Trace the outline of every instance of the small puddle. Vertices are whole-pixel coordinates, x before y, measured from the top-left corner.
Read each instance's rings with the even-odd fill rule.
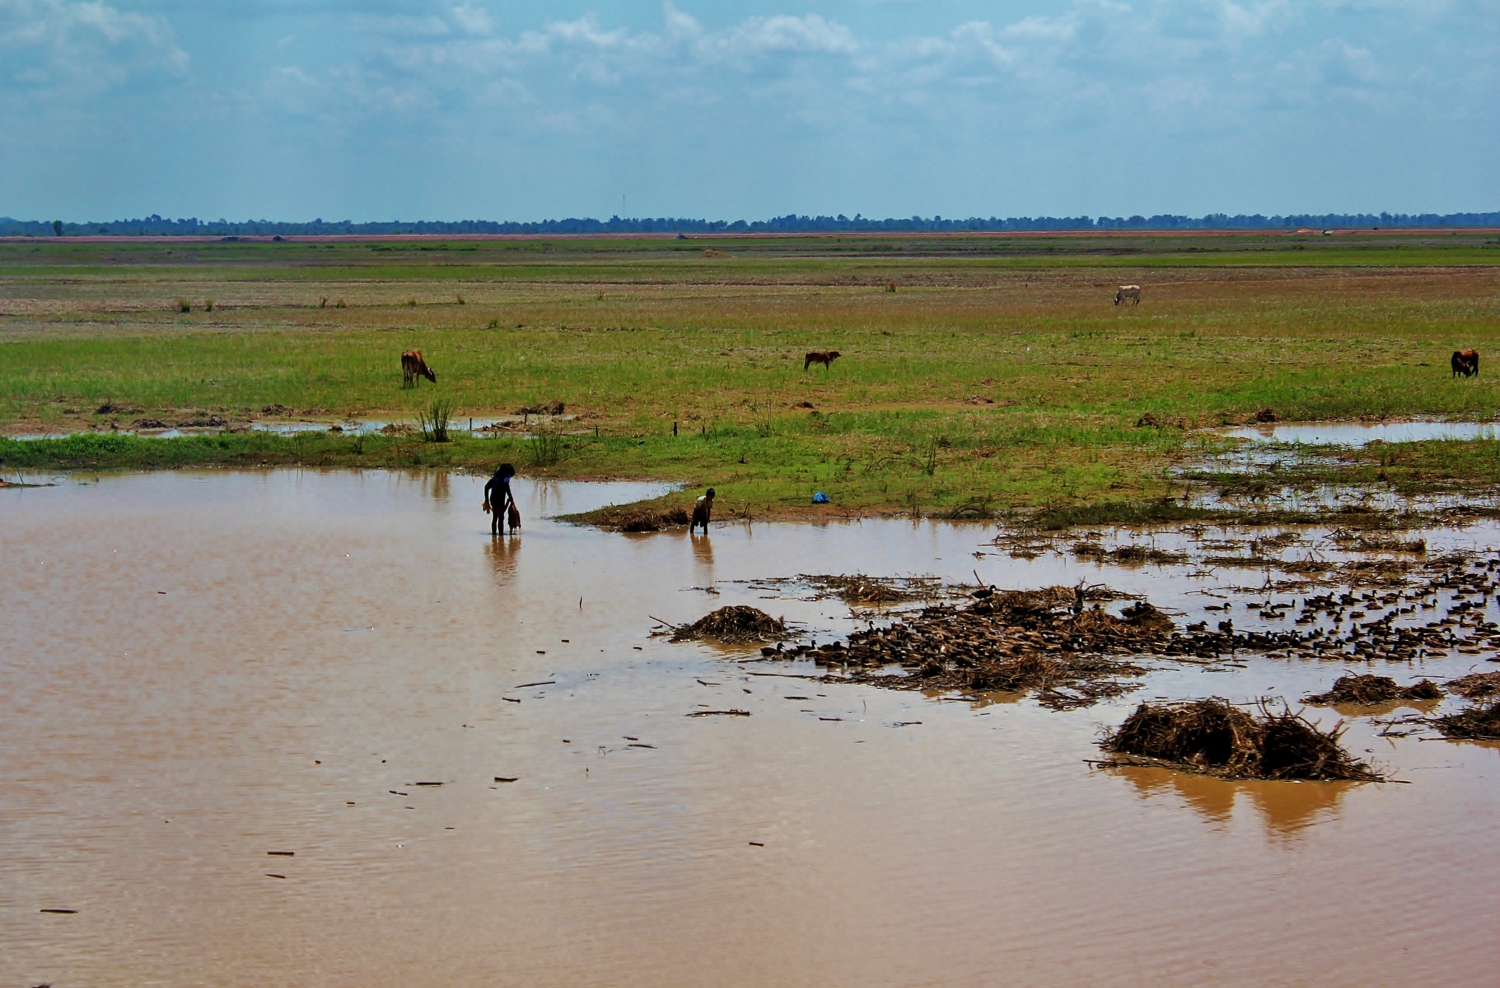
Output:
[[[1461,551],[1472,579],[1493,580],[1500,526],[1490,522],[1389,536],[1325,528],[1082,532],[1007,546],[992,525],[899,520],[819,524],[718,524],[710,534],[615,535],[550,521],[551,516],[660,495],[664,485],[516,483],[523,534],[493,541],[480,506],[483,478],[437,473],[218,470],[122,475],[0,492],[0,697],[5,786],[0,786],[0,983],[257,985],[308,977],[377,988],[440,981],[510,985],[913,984],[1068,983],[1165,985],[1441,981],[1488,984],[1500,955],[1491,927],[1500,853],[1491,837],[1500,806],[1500,748],[1406,737],[1414,710],[1306,711],[1327,727],[1344,718],[1344,745],[1410,785],[1224,782],[1155,769],[1091,770],[1097,737],[1146,699],[1302,697],[1353,671],[1440,681],[1493,666],[1496,599],[1455,583],[1408,601],[1358,581],[1372,558],[1408,567]],[[1399,663],[1246,652],[1204,665],[1149,657],[1139,690],[1088,708],[1056,713],[1015,694],[956,697],[825,680],[815,664],[650,637],[656,620],[685,624],[724,604],[751,604],[823,641],[891,618],[839,600],[842,583],[797,578],[800,573],[895,577],[920,608],[933,585],[971,584],[1015,588],[1098,583],[1144,597],[1182,623],[1227,620],[1250,632],[1298,627],[1289,604],[1343,585],[1371,620],[1394,609],[1398,629],[1450,612],[1468,646]]]

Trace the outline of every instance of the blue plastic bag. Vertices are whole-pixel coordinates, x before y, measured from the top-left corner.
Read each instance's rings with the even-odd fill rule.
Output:
[[[812,497],[812,503],[817,504],[826,504],[830,503],[830,499],[827,494],[821,491],[816,491]]]

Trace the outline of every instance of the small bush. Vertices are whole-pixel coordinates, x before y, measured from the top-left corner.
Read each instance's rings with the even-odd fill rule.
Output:
[[[347,304],[343,298],[339,298],[335,305],[335,308],[340,309],[347,308]]]
[[[214,311],[215,301],[211,298],[205,300],[204,306],[205,312],[210,312]]]
[[[179,312],[184,313],[191,313],[191,304],[189,300],[185,298],[178,298],[176,301],[176,305]]]
[[[416,307],[418,303],[415,297],[410,297],[406,303],[408,307]]]

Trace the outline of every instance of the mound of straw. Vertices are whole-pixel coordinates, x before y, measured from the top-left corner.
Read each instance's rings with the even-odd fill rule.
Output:
[[[1381,777],[1365,764],[1352,758],[1339,743],[1340,729],[1325,732],[1290,710],[1273,712],[1262,706],[1256,716],[1217,697],[1183,703],[1155,705],[1143,702],[1116,731],[1101,742],[1102,749],[1116,755],[1135,756],[1197,773],[1232,779],[1290,779],[1378,781]]]
[[[594,523],[604,529],[632,533],[653,532],[672,527],[687,525],[690,520],[689,512],[683,507],[624,507],[620,508],[606,508],[594,516]]]
[[[874,577],[862,574],[846,575],[805,575],[798,576],[796,580],[816,588],[818,600],[831,595],[850,605],[875,605],[900,603],[915,600],[937,599],[943,595],[942,583],[934,578],[908,578]]]
[[[1449,690],[1469,699],[1480,699],[1500,694],[1500,672],[1488,672],[1471,674],[1451,681],[1446,684]]]
[[[1433,722],[1445,737],[1468,740],[1500,740],[1500,700],[1495,700],[1489,704],[1472,706],[1458,713],[1437,718]]]
[[[674,628],[672,641],[709,639],[728,644],[783,641],[789,637],[788,629],[783,621],[771,617],[759,609],[741,604],[717,609],[694,623]]]
[[[1352,675],[1340,677],[1328,692],[1307,697],[1306,702],[1317,705],[1328,705],[1341,703],[1355,705],[1371,705],[1403,700],[1429,700],[1442,698],[1443,690],[1426,678],[1408,687],[1399,686],[1392,678],[1375,675]]]

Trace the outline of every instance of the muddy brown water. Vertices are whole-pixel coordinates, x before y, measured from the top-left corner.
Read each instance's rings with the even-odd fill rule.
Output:
[[[1409,784],[1230,783],[1158,770],[1092,771],[1095,737],[1145,697],[1305,695],[1364,665],[1245,657],[1242,669],[1163,665],[1121,701],[1063,714],[1003,695],[978,703],[758,673],[812,673],[810,664],[736,662],[722,651],[650,637],[651,617],[687,621],[726,603],[753,603],[830,638],[858,625],[836,600],[808,601],[734,582],[798,573],[928,574],[1023,587],[1087,579],[1137,591],[1196,618],[1213,578],[1175,567],[1116,567],[1050,553],[1030,562],[984,552],[985,527],[904,521],[716,527],[710,537],[611,535],[549,522],[545,516],[650,494],[636,485],[518,485],[526,528],[519,540],[493,544],[479,508],[481,479],[387,473],[218,471],[135,475],[0,492],[0,781],[0,983],[20,985],[916,985],[1492,984],[1500,949],[1491,927],[1500,898],[1500,752],[1494,746],[1378,737],[1367,716],[1349,719],[1348,745]],[[1409,678],[1460,676],[1484,657],[1467,655],[1372,671]],[[1500,544],[1493,527],[1426,533],[1430,548]],[[693,711],[732,708],[752,716],[688,718]]]

